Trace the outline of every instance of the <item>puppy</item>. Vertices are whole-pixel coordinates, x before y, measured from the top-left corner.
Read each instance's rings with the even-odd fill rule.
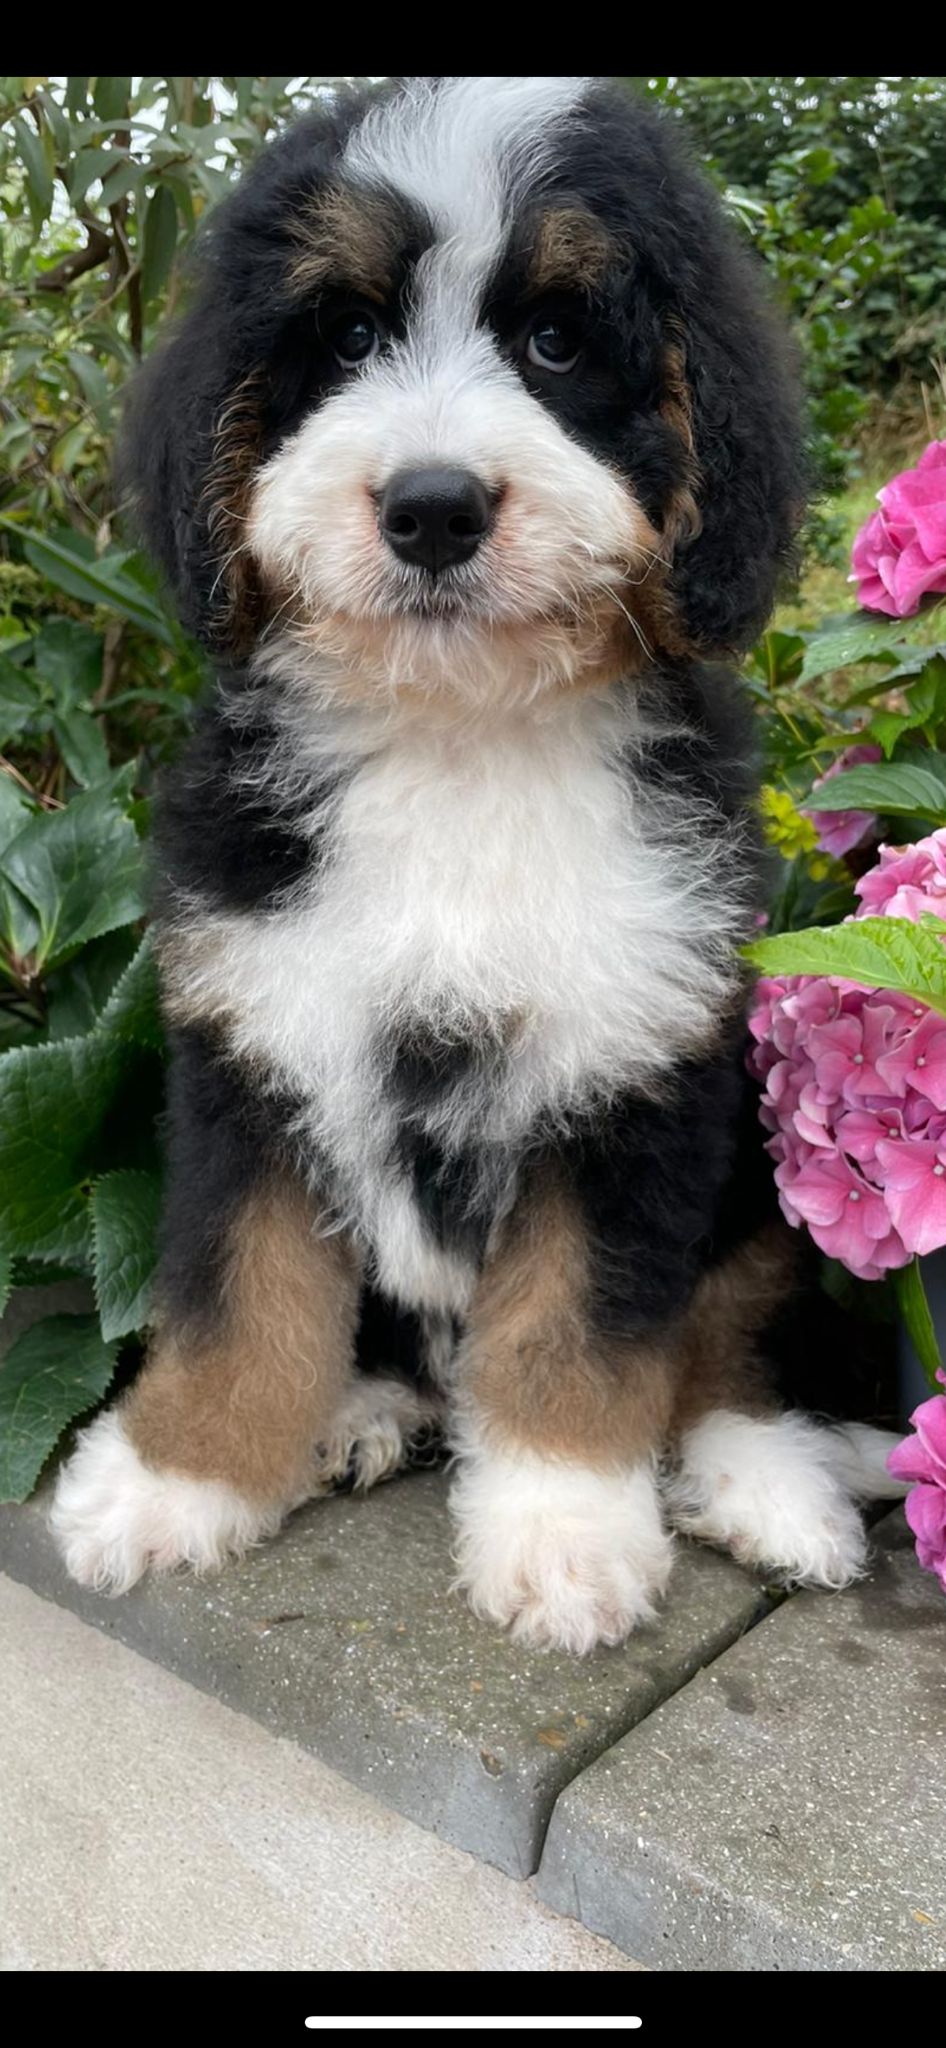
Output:
[[[840,1587],[861,1569],[865,1539],[851,1493],[869,1491],[882,1459],[868,1432],[829,1430],[776,1406],[757,1349],[790,1275],[743,1070],[745,979],[737,951],[763,901],[749,714],[725,665],[763,627],[799,521],[804,489],[798,405],[784,342],[715,198],[653,115],[610,86],[557,77],[424,80],[327,103],[269,148],[206,227],[193,306],[143,374],[132,401],[125,462],[141,525],[187,623],[214,659],[215,683],[163,797],[154,926],[171,1040],[167,1200],[155,1327],[147,1364],[130,1393],[86,1431],[60,1480],[52,1519],[70,1571],[85,1584],[122,1592],[148,1567],[215,1566],[276,1530],[290,1509],[350,1471],[363,1486],[396,1467],[415,1433],[448,1408],[458,1575],[477,1613],[532,1643],[584,1652],[648,1621],[669,1580],[673,1524],[789,1578]],[[358,1369],[358,1330],[393,1304],[414,1373]]]

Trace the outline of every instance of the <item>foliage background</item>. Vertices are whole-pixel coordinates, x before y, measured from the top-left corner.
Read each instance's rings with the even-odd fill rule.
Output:
[[[67,1422],[96,1403],[116,1370],[130,1370],[147,1309],[161,1177],[154,1125],[161,1101],[161,1035],[144,919],[144,845],[155,774],[186,732],[204,668],[167,609],[152,573],[122,532],[111,484],[110,453],[123,384],[186,288],[187,251],[204,213],[275,130],[332,85],[321,78],[67,78],[0,78],[0,1292],[62,1274],[86,1276],[95,1288],[89,1316],[47,1319],[16,1344],[0,1375],[0,1496],[23,1498]],[[847,640],[829,613],[843,591],[845,549],[856,508],[869,509],[872,469],[895,467],[943,427],[946,320],[946,78],[661,78],[624,81],[680,119],[771,274],[801,341],[824,497],[810,526],[806,584],[749,664],[771,761],[770,827],[786,861],[773,929],[841,915],[851,878],[816,861],[799,802],[854,722],[865,686],[889,708],[891,682],[935,691],[937,653],[924,623],[897,638],[861,624]],[[906,725],[906,748],[939,743],[933,713]]]

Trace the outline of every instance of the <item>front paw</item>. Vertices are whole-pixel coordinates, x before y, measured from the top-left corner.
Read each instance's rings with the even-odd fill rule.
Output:
[[[79,1438],[75,1452],[58,1477],[49,1524],[70,1575],[81,1584],[112,1595],[126,1592],[148,1569],[164,1573],[186,1563],[199,1572],[220,1567],[228,1557],[239,1555],[278,1526],[281,1515],[249,1502],[226,1485],[144,1466],[126,1432],[120,1412],[116,1408],[99,1417]]]
[[[672,1569],[672,1542],[664,1527],[654,1478],[649,1466],[612,1474],[531,1454],[495,1454],[479,1447],[462,1465],[450,1498],[457,1529],[458,1585],[464,1589],[477,1616],[511,1630],[514,1637],[532,1647],[586,1654],[599,1644],[620,1645],[637,1625],[651,1621]]]
[[[863,1573],[867,1543],[862,1519],[835,1470],[854,1454],[833,1432],[796,1413],[759,1418],[721,1409],[712,1412],[685,1434],[679,1448],[679,1466],[666,1488],[667,1509],[678,1530],[728,1550],[740,1563],[774,1572],[788,1583],[841,1589]]]

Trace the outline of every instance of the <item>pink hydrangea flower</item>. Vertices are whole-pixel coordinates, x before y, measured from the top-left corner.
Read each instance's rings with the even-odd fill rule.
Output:
[[[906,1503],[906,1516],[915,1538],[918,1561],[923,1568],[935,1572],[946,1593],[946,1395],[934,1395],[914,1411],[910,1419],[915,1434],[907,1438],[890,1453],[887,1462],[893,1476],[912,1484]],[[941,1370],[936,1377],[946,1387],[946,1375]]]
[[[915,467],[897,475],[878,492],[879,510],[871,515],[856,537],[852,552],[852,582],[856,583],[858,602],[867,609],[902,618],[916,613],[925,594],[946,592],[946,440],[931,442]]]
[[[841,858],[877,833],[877,820],[875,814],[859,811],[826,809],[808,812],[821,849],[837,858]],[[841,772],[860,765],[880,761],[883,749],[873,743],[858,743],[844,750],[813,785],[814,790],[820,789]]]
[[[783,1212],[793,1227],[805,1225],[820,1248],[868,1280],[946,1244],[946,1020],[924,1004],[897,992],[866,989],[836,977],[782,977],[759,982],[748,1022],[753,1042],[748,1064],[762,1085],[760,1109]],[[946,831],[945,827],[910,847],[880,849],[876,865],[855,884],[860,904],[855,916],[890,915],[914,920],[946,910]]]

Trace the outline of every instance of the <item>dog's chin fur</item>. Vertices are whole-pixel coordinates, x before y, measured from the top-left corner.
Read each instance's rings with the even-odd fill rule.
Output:
[[[297,1501],[346,1474],[365,1486],[395,1468],[444,1384],[453,1410],[458,1571],[476,1611],[532,1645],[584,1652],[650,1621],[672,1564],[666,1519],[786,1575],[837,1586],[861,1568],[861,1525],[851,1504],[864,1449],[779,1417],[760,1385],[759,1346],[787,1267],[768,1244],[773,1185],[746,1090],[741,942],[764,902],[750,711],[722,661],[763,626],[803,508],[804,468],[793,376],[752,265],[667,128],[620,93],[578,78],[431,79],[322,106],[264,153],[206,229],[204,274],[189,312],[137,384],[125,462],[142,526],[217,677],[159,807],[156,932],[172,1046],[159,1326],[141,1381],[84,1436],[60,1488],[54,1523],[70,1569],[88,1585],[128,1586],[145,1566],[210,1566],[269,1533]],[[406,474],[434,467],[462,472],[466,527],[398,528],[385,518]]]
[[[595,690],[639,668],[647,642],[622,605],[603,602],[595,613],[508,621],[484,619],[458,608],[450,617],[409,613],[367,618],[337,612],[301,618],[264,641],[254,663],[258,674],[283,680],[321,705],[386,707],[392,712],[432,719],[485,712],[508,713],[569,692]]]

